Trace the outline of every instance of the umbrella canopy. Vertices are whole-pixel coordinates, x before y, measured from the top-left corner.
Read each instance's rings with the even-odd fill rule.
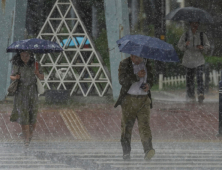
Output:
[[[173,11],[166,15],[165,19],[167,20],[180,21],[194,22],[205,23],[213,23],[213,19],[209,13],[202,9],[191,7],[186,7],[182,8],[179,8]]]
[[[172,45],[169,44],[159,39],[147,36],[141,35],[127,35],[125,36],[119,40],[117,42],[120,52],[126,53],[149,59],[160,60],[158,61],[169,62],[179,62],[179,59],[175,50]]]
[[[13,43],[7,48],[7,52],[11,52],[26,51],[30,51],[34,53],[47,53],[58,52],[62,52],[63,50],[57,43],[46,40],[40,39],[27,39],[25,40],[17,41]]]
[[[85,37],[74,37],[76,38],[70,39],[72,38],[68,39],[64,39],[60,44],[62,47],[66,44],[67,40],[68,40],[68,41],[67,45],[70,46],[75,46],[76,43],[78,46],[82,43],[82,42],[84,38]],[[89,45],[90,43],[88,39],[87,39],[85,43],[85,45]],[[74,45],[73,39],[74,39],[75,43]]]

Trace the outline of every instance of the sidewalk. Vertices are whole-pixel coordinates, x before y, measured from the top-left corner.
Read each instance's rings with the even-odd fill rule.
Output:
[[[9,118],[12,108],[12,98],[8,98],[5,102],[0,102],[0,151],[6,150],[0,154],[1,160],[0,168],[14,168],[21,167],[21,169],[57,169],[59,170],[72,168],[77,170],[98,169],[114,170],[157,169],[207,169],[221,169],[221,156],[222,151],[221,139],[216,136],[218,133],[218,120],[219,108],[218,97],[216,91],[207,94],[205,102],[200,106],[198,102],[190,103],[185,101],[185,92],[181,90],[168,92],[158,91],[152,93],[153,101],[153,109],[151,110],[150,121],[153,140],[153,145],[156,151],[154,158],[148,162],[144,161],[144,155],[140,140],[137,122],[135,124],[132,136],[132,152],[130,161],[123,161],[122,156],[122,150],[120,141],[121,131],[121,107],[114,108],[114,103],[110,97],[99,98],[101,97],[81,98],[77,97],[67,105],[61,104],[46,104],[43,97],[40,98],[39,112],[36,129],[28,152],[24,153],[23,139],[17,135],[21,132],[20,126],[16,123],[9,122]],[[12,162],[7,160],[17,160]]]
[[[111,99],[92,97],[87,103],[82,99],[81,103],[74,102],[67,105],[63,105],[59,104],[55,105],[48,105],[44,103],[44,98],[41,98],[37,126],[33,141],[44,142],[48,141],[55,142],[70,141],[68,142],[83,141],[119,141],[121,132],[121,107],[115,108],[113,107],[114,103]],[[187,142],[196,142],[203,141],[218,142],[221,140],[215,136],[218,132],[218,117],[219,111],[218,97],[219,95],[216,90],[206,95],[206,99],[202,105],[199,105],[198,102],[194,103],[187,103],[185,100],[185,91],[179,91],[166,92],[162,91],[156,91],[152,92],[153,102],[153,108],[151,111],[151,118],[150,124],[154,142],[174,141]],[[1,141],[15,141],[22,142],[22,139],[18,135],[21,131],[20,127],[17,123],[13,123],[8,120],[12,109],[12,98],[7,98],[7,101],[0,104],[0,137]],[[132,141],[140,141],[137,122],[136,123],[133,130]]]
[[[186,91],[185,89],[177,90],[179,89],[175,90],[171,89],[173,90],[163,91],[164,90],[156,91],[151,91],[152,95],[152,97],[155,101],[174,102],[186,102]],[[100,103],[109,103],[114,102],[112,98],[112,96],[103,96],[105,97],[91,96],[86,97],[80,96],[74,96],[76,97],[72,97],[71,99],[73,103],[91,104]],[[218,103],[219,101],[219,89],[218,89],[214,87],[214,88],[209,89],[209,92],[205,94],[205,98],[204,102],[207,103]],[[7,102],[13,102],[13,96],[8,96],[6,99]],[[45,98],[44,96],[40,96],[39,98],[40,102],[44,103],[45,102]],[[197,94],[196,96],[196,102],[197,100]]]
[[[183,90],[179,90],[161,91],[152,91],[152,98],[157,101],[161,101],[176,102],[186,102],[186,91],[184,88]],[[210,89],[208,93],[205,94],[205,98],[204,102],[207,103],[218,103],[219,101],[219,89],[213,88],[215,89]],[[196,101],[198,101],[197,96],[196,94]]]

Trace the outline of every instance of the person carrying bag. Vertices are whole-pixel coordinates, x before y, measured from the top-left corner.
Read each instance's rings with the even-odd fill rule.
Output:
[[[38,94],[39,94],[43,93],[37,89],[43,88],[40,81],[44,79],[44,75],[41,68],[40,64],[38,64],[37,69],[35,67],[36,63],[32,53],[31,53],[27,51],[21,51],[14,56],[11,61],[13,65],[12,72],[11,76],[10,77],[12,81],[18,82],[16,90],[14,94],[14,98],[12,114],[11,113],[10,120],[12,122],[16,122],[20,124],[22,129],[22,133],[24,137],[24,143],[27,148],[32,138],[32,136],[36,126],[38,110]],[[18,73],[19,71],[20,75],[16,73]]]

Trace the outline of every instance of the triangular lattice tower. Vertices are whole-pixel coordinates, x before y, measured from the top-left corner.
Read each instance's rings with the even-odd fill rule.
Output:
[[[44,39],[57,42],[64,50],[64,52],[60,53],[45,54],[40,56],[39,60],[45,72],[45,79],[43,85],[48,89],[66,89],[70,90],[70,95],[81,95],[85,96],[92,95],[97,95],[102,96],[111,90],[111,86],[110,75],[107,69],[104,65],[102,59],[96,50],[95,51],[94,45],[89,35],[88,35],[84,25],[79,16],[71,0],[57,0],[44,24],[38,36],[38,38]]]

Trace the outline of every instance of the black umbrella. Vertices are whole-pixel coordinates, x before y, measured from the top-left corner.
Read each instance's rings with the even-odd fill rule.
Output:
[[[213,19],[209,13],[202,9],[191,7],[186,7],[182,8],[179,8],[173,11],[166,15],[165,19],[167,20],[180,21],[194,22],[205,23],[213,23]]]

